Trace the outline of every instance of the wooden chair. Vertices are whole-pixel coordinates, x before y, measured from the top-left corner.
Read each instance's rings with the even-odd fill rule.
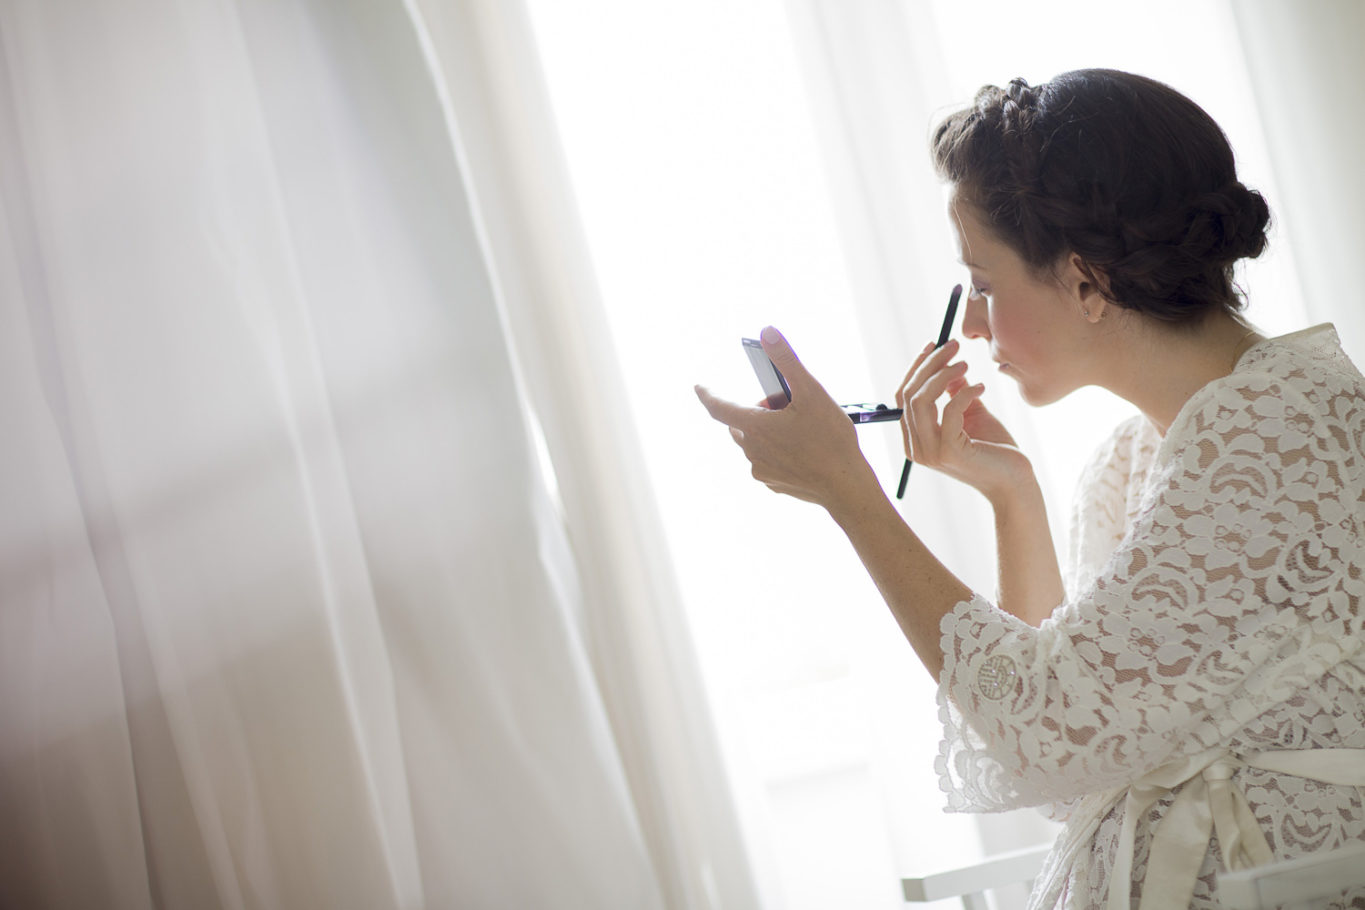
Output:
[[[1310,908],[1326,906],[1328,900],[1349,888],[1365,886],[1365,842],[1249,869],[1223,873],[1218,876],[1219,901],[1229,910],[1268,910],[1281,907]]]
[[[1031,886],[1032,880],[1037,876],[1050,849],[1050,844],[1000,854],[978,863],[921,877],[901,879],[904,898],[907,902],[921,903],[954,898],[961,898],[965,910],[990,910],[986,893],[1006,886],[1022,883]]]
[[[1289,910],[1310,910],[1326,906],[1329,900],[1349,888],[1365,886],[1365,842],[1245,870],[1222,873],[1218,876],[1219,901],[1229,910]],[[960,897],[965,910],[990,910],[986,893],[1012,884],[1029,883],[1037,876],[1050,847],[1040,846],[998,855],[977,863],[920,877],[901,879],[906,902],[921,903]]]

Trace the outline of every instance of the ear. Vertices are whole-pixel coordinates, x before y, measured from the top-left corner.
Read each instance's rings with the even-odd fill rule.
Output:
[[[1101,271],[1096,269],[1074,252],[1066,256],[1062,277],[1063,284],[1069,294],[1077,303],[1078,309],[1083,318],[1093,324],[1099,323],[1105,316],[1108,309],[1114,305],[1110,292],[1108,277]]]

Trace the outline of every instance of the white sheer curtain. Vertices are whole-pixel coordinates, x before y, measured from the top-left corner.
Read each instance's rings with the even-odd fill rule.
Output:
[[[521,0],[452,3],[447,0],[417,0],[434,69],[458,122],[490,258],[507,311],[528,399],[534,404],[554,468],[584,593],[582,609],[587,647],[617,739],[631,793],[670,906],[747,908],[757,901],[727,779],[654,500],[646,478],[635,424],[621,394],[625,384],[601,307],[596,279],[563,159],[529,18]]]
[[[1365,311],[1351,282],[1342,283],[1341,274],[1365,256],[1365,174],[1360,165],[1360,150],[1365,144],[1365,60],[1358,48],[1365,31],[1365,5],[1353,0],[1322,0],[1309,4],[1284,4],[1266,0],[1231,0],[1231,5],[1280,191],[1276,212],[1282,224],[1281,236],[1294,250],[1308,314],[1315,321],[1334,321],[1346,349],[1360,363],[1365,360]]]
[[[545,424],[564,511],[540,459],[525,388],[557,378],[516,365],[540,353],[583,371],[582,350],[544,351],[545,338],[510,339],[508,329],[548,318],[514,296],[543,248],[532,247],[484,226],[470,184],[495,157],[525,155],[484,116],[518,104],[478,45],[493,20],[520,28],[511,4],[122,0],[0,3],[0,547],[0,905],[20,907],[746,907],[753,899],[697,696],[685,634],[676,637],[668,575],[616,577],[625,490],[605,495],[601,473],[633,464],[609,435],[572,440],[570,415]],[[537,191],[506,196],[526,170],[488,191],[494,205],[527,205]],[[591,376],[560,378],[574,395],[601,398]],[[636,518],[634,555],[650,554],[649,520]],[[534,398],[542,410],[565,405],[543,387]],[[461,160],[455,124],[472,153]]]

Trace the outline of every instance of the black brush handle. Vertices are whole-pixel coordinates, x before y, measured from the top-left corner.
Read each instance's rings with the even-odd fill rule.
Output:
[[[958,284],[953,288],[942,325],[939,337],[935,346],[935,350],[945,345],[950,337],[957,308],[963,289],[962,285]],[[896,499],[903,499],[908,482],[912,465],[912,461],[907,457],[905,461],[896,494]]]

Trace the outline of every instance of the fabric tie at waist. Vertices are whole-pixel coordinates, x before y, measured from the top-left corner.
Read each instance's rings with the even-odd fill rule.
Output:
[[[1216,832],[1226,870],[1243,869],[1272,862],[1274,856],[1242,791],[1231,781],[1234,774],[1244,766],[1338,785],[1365,786],[1365,749],[1318,749],[1250,752],[1238,755],[1222,749],[1213,749],[1161,766],[1133,783],[1127,790],[1122,828],[1108,893],[1107,910],[1129,910],[1137,822],[1157,803],[1183,785],[1160,822],[1153,828],[1147,872],[1142,888],[1139,910],[1161,910],[1189,907],[1212,832]]]

